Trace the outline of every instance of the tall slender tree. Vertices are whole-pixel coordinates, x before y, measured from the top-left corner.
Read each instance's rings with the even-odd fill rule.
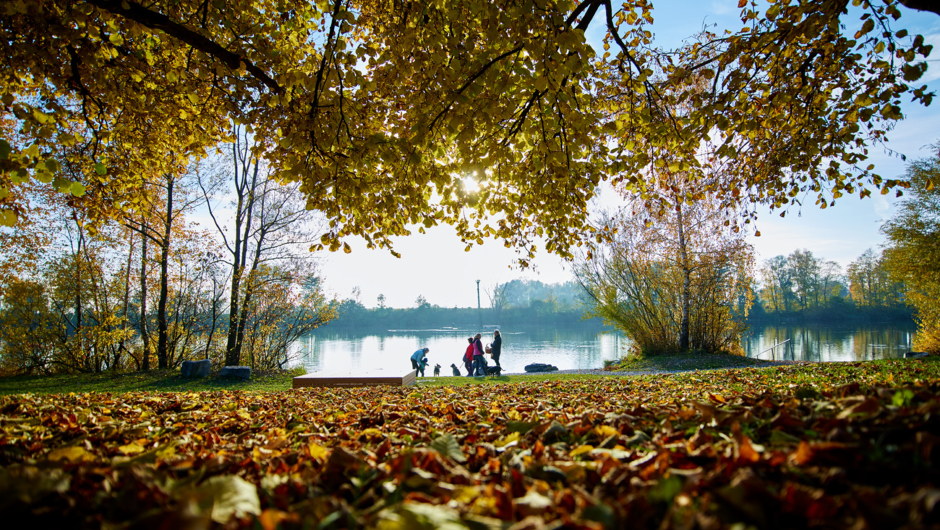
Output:
[[[229,316],[225,352],[225,365],[240,365],[244,338],[259,269],[262,265],[301,259],[318,240],[316,236],[318,213],[308,210],[298,191],[299,186],[282,186],[275,180],[270,168],[261,157],[267,144],[251,135],[247,128],[236,126],[233,132],[233,141],[230,146],[230,165],[222,169],[217,167],[212,177],[207,175],[200,180],[206,205],[230,258],[231,272],[229,295]],[[224,210],[212,201],[213,190],[224,190],[231,199],[230,217],[222,217]]]

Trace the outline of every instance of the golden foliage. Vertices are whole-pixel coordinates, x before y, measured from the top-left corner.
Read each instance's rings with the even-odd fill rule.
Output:
[[[699,145],[707,137],[717,141],[712,157],[728,167],[726,192],[761,203],[782,207],[809,191],[822,206],[845,194],[883,192],[900,183],[877,176],[865,162],[870,144],[880,142],[900,115],[901,96],[928,104],[933,94],[913,84],[923,75],[929,50],[922,37],[888,29],[901,16],[895,0],[865,3],[857,32],[844,12],[845,1],[799,2],[773,0],[764,12],[745,1],[740,13],[744,28],[725,35],[703,34],[672,54],[651,53],[653,9],[647,0],[626,0],[619,6],[597,0],[390,2],[379,0],[232,0],[222,3],[195,0],[158,0],[144,4],[131,0],[41,0],[4,2],[0,22],[0,52],[4,55],[0,162],[0,222],[13,225],[24,210],[9,190],[31,178],[74,196],[91,195],[86,204],[96,218],[139,203],[144,175],[178,172],[188,160],[227,140],[230,122],[245,123],[264,144],[256,153],[271,162],[279,180],[300,182],[309,207],[323,211],[332,223],[318,247],[339,250],[348,236],[361,235],[372,245],[389,245],[391,237],[443,223],[453,224],[468,247],[492,236],[531,253],[541,237],[547,249],[568,257],[587,223],[587,205],[600,181],[612,178],[644,194],[642,171],[651,162],[671,170],[700,174]],[[608,29],[600,56],[585,40],[585,30],[594,25]],[[474,173],[480,191],[466,193],[462,179]],[[650,155],[663,150],[675,154],[667,161]]]

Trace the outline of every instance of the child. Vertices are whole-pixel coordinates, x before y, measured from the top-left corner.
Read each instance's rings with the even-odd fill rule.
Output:
[[[424,370],[428,363],[428,359],[424,356],[429,352],[429,348],[424,348],[416,351],[412,354],[411,358],[412,368],[420,372],[420,376],[425,377]]]

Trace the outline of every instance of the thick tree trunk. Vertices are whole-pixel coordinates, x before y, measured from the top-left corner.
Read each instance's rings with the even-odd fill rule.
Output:
[[[211,327],[208,336],[205,349],[205,359],[209,359],[210,357],[211,346],[216,328],[218,317],[218,298],[216,295],[218,289],[218,285],[213,275],[212,307],[211,312]]]
[[[172,225],[173,205],[173,194],[175,178],[168,178],[167,192],[166,215],[164,223],[164,232],[161,243],[160,268],[160,294],[158,304],[157,322],[158,326],[158,345],[157,349],[159,369],[169,369],[168,334],[167,309],[168,291],[168,264]]]
[[[88,358],[84,354],[84,346],[82,337],[83,315],[82,284],[82,264],[81,259],[83,242],[83,233],[79,227],[78,247],[75,256],[75,268],[76,272],[74,309],[75,315],[75,325],[74,330],[76,335],[79,355],[81,355],[83,367],[83,371],[89,369]],[[79,225],[77,219],[73,216],[77,227]]]
[[[141,281],[140,330],[143,346],[141,370],[146,371],[150,369],[150,344],[147,326],[147,272],[146,268],[147,258],[147,236],[142,233],[141,236],[142,240],[141,263]]]
[[[241,268],[237,258],[233,270],[230,299],[229,324],[227,335],[225,362],[225,366],[235,366],[239,365],[240,357],[240,345],[238,339],[238,331],[240,315],[239,298]],[[236,236],[236,250],[238,247],[238,240]]]

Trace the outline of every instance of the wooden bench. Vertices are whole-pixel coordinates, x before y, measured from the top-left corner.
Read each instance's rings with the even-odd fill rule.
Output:
[[[327,387],[353,387],[376,386],[409,386],[415,384],[417,377],[417,371],[411,370],[402,375],[400,370],[380,370],[354,371],[332,371],[316,372],[293,378],[292,388]]]

